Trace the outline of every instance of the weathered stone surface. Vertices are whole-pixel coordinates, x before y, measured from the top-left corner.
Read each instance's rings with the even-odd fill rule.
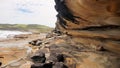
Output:
[[[92,0],[94,1],[88,0],[55,0],[56,4],[56,9],[58,12],[58,19],[56,23],[56,29],[68,35],[79,39],[75,40],[75,41],[83,44],[92,45],[90,44],[96,45],[96,42],[89,42],[93,40],[94,40],[98,42],[97,45],[101,45],[106,49],[113,52],[118,53],[120,52],[120,34],[120,18],[119,14],[120,9],[119,7],[120,1],[118,0],[103,0],[105,1],[97,0]],[[87,40],[88,42],[84,41]],[[82,41],[81,39],[82,37]],[[92,47],[91,45],[90,47]],[[62,10],[63,9],[65,10]]]
[[[44,50],[49,49],[48,52],[45,53],[46,58],[46,62],[44,63],[48,62],[52,62],[53,63],[53,67],[55,67],[59,66],[60,68],[62,68],[62,65],[60,64],[58,63],[63,62],[61,63],[69,68],[119,68],[120,66],[120,59],[118,54],[115,54],[110,52],[106,50],[100,51],[90,48],[92,47],[87,46],[87,42],[86,44],[82,44],[74,42],[71,37],[67,37],[61,36],[63,38],[59,38],[59,37],[55,39],[53,38],[54,39],[50,39],[53,40],[49,43],[49,47],[48,44],[44,45],[44,48],[40,48],[41,52]],[[61,65],[61,67],[60,66],[58,65]],[[50,55],[47,55],[48,54]]]
[[[1,47],[0,49],[0,53],[1,59],[0,57],[0,62],[2,62],[2,66],[0,67],[7,67],[7,65],[13,67],[11,66],[15,67],[13,66],[19,66],[23,63],[25,63],[24,59],[22,58],[26,57],[27,53],[25,52],[28,51],[24,48],[19,48],[13,47],[15,48],[9,48],[11,47],[7,48]],[[19,62],[18,63],[18,61],[19,61]]]
[[[50,42],[41,46],[40,50],[42,50],[42,51],[47,49],[48,51],[45,53],[46,61],[45,63],[50,62],[53,64],[52,68],[120,68],[120,0],[76,0],[55,0],[56,5],[55,6],[56,11],[58,12],[56,26],[55,31],[59,31],[57,32],[53,32],[47,37],[46,38],[43,43],[46,42]]]

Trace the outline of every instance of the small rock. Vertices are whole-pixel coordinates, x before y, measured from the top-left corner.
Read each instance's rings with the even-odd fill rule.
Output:
[[[34,40],[28,43],[35,46],[40,46],[38,45],[42,44],[42,40],[40,39],[36,39],[38,40]]]
[[[45,53],[41,53],[43,52],[39,53],[41,52],[37,53],[33,56],[30,58],[32,59],[34,63],[45,63],[46,60]]]

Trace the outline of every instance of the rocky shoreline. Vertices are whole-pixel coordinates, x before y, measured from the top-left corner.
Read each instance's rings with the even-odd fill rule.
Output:
[[[21,50],[21,52],[17,51],[17,53],[13,53],[16,52],[16,49],[12,49],[13,52],[9,53],[11,51],[6,51],[6,54],[5,53],[2,54],[7,55],[8,59],[12,60],[14,59],[9,58],[9,57],[14,56],[14,58],[18,56],[18,57],[17,61],[12,62],[8,62],[6,66],[3,60],[0,64],[2,64],[1,68],[120,68],[120,19],[120,7],[119,9],[120,4],[120,0],[71,0],[55,0],[56,5],[55,6],[56,11],[58,12],[57,16],[57,20],[55,30],[51,31],[52,32],[46,35],[42,36],[41,35],[41,34],[36,36],[32,35],[29,37],[21,37],[17,36],[14,38],[19,38],[21,39],[17,39],[14,43],[17,45],[22,45],[22,44],[31,48],[32,48],[30,54],[26,54],[26,52],[22,52],[25,50]],[[4,59],[1,52],[0,56],[0,60]],[[6,49],[0,49],[1,50],[0,52],[4,51]],[[11,43],[5,42],[7,44],[9,45]],[[23,58],[23,56],[27,56],[28,57]],[[22,58],[18,58],[21,57],[22,55]],[[19,40],[22,39],[22,41]]]
[[[10,39],[5,39],[0,41],[0,58],[1,68],[22,68],[24,67],[20,67],[26,63],[30,62],[31,63],[29,59],[29,57],[33,52],[32,51],[32,47],[29,47],[31,46],[27,43],[30,41],[34,40],[35,39],[44,38],[46,34],[42,33],[44,34],[40,33],[42,34],[26,34],[22,35],[24,34],[19,35],[15,35],[14,38]]]
[[[120,0],[75,0],[54,0],[56,4],[55,7],[56,11],[58,12],[57,17],[55,32],[52,33],[47,36],[45,40],[42,40],[42,44],[40,44],[40,46],[38,50],[31,58],[33,62],[33,63],[31,66],[31,68],[120,68],[120,34],[120,11],[119,13],[120,7],[119,9],[120,4]],[[33,40],[32,44],[34,44],[33,46],[36,46]],[[56,36],[55,34],[56,32]]]

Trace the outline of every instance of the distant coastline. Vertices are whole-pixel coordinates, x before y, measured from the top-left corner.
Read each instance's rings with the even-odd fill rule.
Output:
[[[53,28],[47,26],[35,24],[27,24],[29,25],[25,24],[0,24],[0,38],[3,39],[8,39],[8,37],[12,37],[16,35],[25,34],[39,33],[37,34],[41,33],[46,33],[50,32]]]
[[[27,32],[38,33],[42,33],[40,32],[45,33],[51,31],[53,28],[43,25],[33,24],[0,24],[0,30],[14,31],[18,31]]]

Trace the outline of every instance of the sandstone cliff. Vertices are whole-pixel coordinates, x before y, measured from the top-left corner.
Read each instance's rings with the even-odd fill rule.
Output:
[[[120,0],[55,0],[56,5],[55,6],[56,11],[58,12],[56,26],[55,30],[53,32],[52,36],[47,36],[47,37],[44,41],[43,39],[43,44],[41,44],[40,50],[36,52],[32,59],[34,63],[31,67],[32,68],[37,68],[41,67],[46,68],[120,68]],[[39,59],[35,59],[36,56]]]

